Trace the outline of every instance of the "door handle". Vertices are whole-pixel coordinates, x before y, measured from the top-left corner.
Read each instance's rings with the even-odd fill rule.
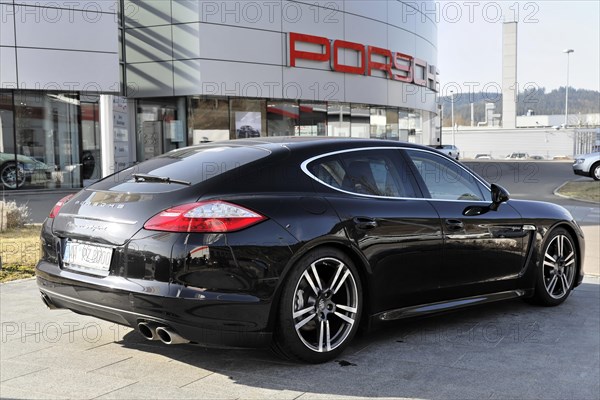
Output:
[[[464,229],[464,225],[462,221],[461,220],[451,219],[447,219],[445,222],[448,229],[448,230],[453,231],[463,230]]]
[[[377,221],[375,219],[366,217],[354,217],[353,221],[358,229],[367,230],[369,230],[377,227],[378,225]]]

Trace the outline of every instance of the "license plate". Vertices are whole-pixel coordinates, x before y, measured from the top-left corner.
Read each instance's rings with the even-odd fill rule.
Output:
[[[63,262],[66,268],[96,275],[107,276],[109,272],[113,249],[109,247],[74,241],[67,241],[63,257]]]

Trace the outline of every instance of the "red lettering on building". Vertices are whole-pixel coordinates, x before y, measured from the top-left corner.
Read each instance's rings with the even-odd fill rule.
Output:
[[[413,79],[413,69],[412,67],[413,57],[399,52],[395,52],[393,60],[394,69],[403,73],[401,74],[394,74],[392,79],[408,83],[412,83]]]
[[[418,85],[437,91],[437,78],[438,72],[435,66],[429,64],[425,61],[403,53],[391,51],[387,49],[341,40],[332,41],[324,37],[291,32],[289,36],[289,63],[290,67],[297,67],[297,60],[306,60],[314,62],[329,62],[331,70],[336,72],[372,76],[383,73],[387,79]],[[349,51],[356,53],[357,65],[352,65],[347,58],[344,62],[340,61],[340,51],[345,51],[348,58]],[[316,45],[320,46],[320,51],[314,51],[298,50],[299,43]]]
[[[366,56],[365,47],[362,45],[357,43],[340,40],[335,40],[333,43],[333,71],[339,72],[363,75],[365,74],[366,62]],[[357,51],[358,55],[359,65],[355,66],[340,64],[339,59],[339,50],[342,49]]]
[[[372,72],[374,69],[378,70],[385,71],[388,78],[391,79],[393,75],[392,72],[392,54],[390,50],[384,49],[377,47],[372,46],[368,46],[368,70],[367,75],[372,76]],[[373,61],[373,55],[378,55],[384,57],[386,61],[384,62],[379,62]]]
[[[290,49],[290,66],[295,67],[297,59],[303,59],[322,62],[329,61],[330,59],[330,41],[326,38],[310,35],[295,33],[289,33]],[[297,42],[300,42],[321,45],[321,53],[297,50],[296,47]]]

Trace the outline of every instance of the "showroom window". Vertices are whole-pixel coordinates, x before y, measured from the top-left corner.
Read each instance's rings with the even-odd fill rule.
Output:
[[[350,104],[344,103],[328,103],[328,117],[327,122],[328,136],[334,136],[349,137],[351,124],[350,119]]]
[[[19,178],[18,188],[74,188],[82,186],[83,172],[81,160],[80,135],[80,104],[77,94],[60,94],[25,92],[15,92],[14,96],[15,114],[15,147],[20,173],[23,172],[24,182]]]
[[[230,99],[230,128],[231,132],[230,139],[248,138],[265,136],[267,123],[266,118],[266,101],[253,99]]]
[[[195,97],[189,98],[188,122],[188,140],[190,144],[196,144],[230,139],[229,100],[225,98]]]
[[[293,136],[298,134],[299,112],[299,107],[297,103],[280,101],[269,101],[267,104],[267,122],[268,136]]]
[[[5,189],[14,189],[25,184],[25,180],[24,171],[19,167],[16,159],[14,127],[13,97],[12,92],[4,92],[0,94],[0,179],[1,185],[0,190]]]
[[[102,177],[101,164],[101,156],[102,152],[100,138],[99,107],[98,102],[92,103],[87,103],[81,102],[81,111],[82,153],[81,164],[83,185],[86,186]]]
[[[370,137],[376,139],[398,140],[399,136],[398,129],[398,109],[394,108],[376,107],[371,107],[370,112]]]
[[[327,105],[324,103],[311,103],[307,102],[305,103],[300,103],[299,109],[300,113],[299,125],[298,130],[298,134],[302,136],[327,136]]]
[[[363,105],[352,105],[351,110],[350,116],[351,124],[351,137],[368,138],[370,137],[370,121],[371,115],[369,106]]]
[[[137,108],[137,132],[138,148],[138,161],[146,160],[174,149],[180,148],[186,146],[186,135],[184,134],[185,120],[185,98],[156,98],[158,99],[139,100]]]

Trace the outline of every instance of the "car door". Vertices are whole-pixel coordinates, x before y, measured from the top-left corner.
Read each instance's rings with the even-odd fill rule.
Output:
[[[349,238],[368,260],[371,272],[370,286],[368,290],[372,314],[416,304],[420,304],[436,300],[438,281],[436,270],[442,247],[442,233],[438,216],[433,206],[428,202],[423,200],[413,175],[398,149],[367,149],[348,151],[331,154],[309,163],[307,168],[313,178],[334,190],[325,195],[338,214]]]
[[[448,297],[463,297],[481,293],[511,289],[525,265],[525,238],[529,233],[524,228],[520,214],[508,203],[501,204],[497,211],[490,211],[491,196],[489,189],[481,180],[461,165],[448,158],[430,151],[418,149],[405,149],[422,190],[439,215],[444,239],[443,252],[439,264],[440,287]],[[476,209],[481,212],[468,212]]]

